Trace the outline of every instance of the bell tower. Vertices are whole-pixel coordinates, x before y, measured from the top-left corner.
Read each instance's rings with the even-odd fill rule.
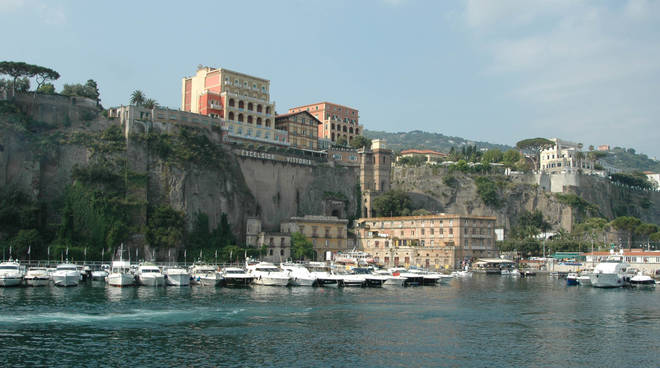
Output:
[[[360,156],[360,186],[362,194],[361,205],[361,211],[362,217],[373,217],[372,199],[385,192],[391,190],[391,175],[392,151],[386,148],[386,141],[377,139],[372,141],[372,145],[371,149],[363,149],[358,152]]]

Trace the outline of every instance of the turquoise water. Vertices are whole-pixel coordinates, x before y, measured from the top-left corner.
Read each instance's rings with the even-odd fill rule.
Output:
[[[449,285],[386,289],[348,289],[253,287],[249,289],[210,288],[110,288],[100,284],[66,288],[0,288],[0,363],[4,366],[130,366],[151,367],[182,366],[274,366],[330,367],[363,366],[532,367],[660,367],[660,291],[566,287],[565,282],[540,276],[526,279],[476,275],[471,279],[451,281]]]

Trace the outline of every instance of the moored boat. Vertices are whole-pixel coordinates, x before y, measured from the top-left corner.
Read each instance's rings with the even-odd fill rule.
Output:
[[[108,284],[111,286],[122,287],[131,286],[135,285],[135,276],[131,272],[130,262],[128,261],[118,260],[120,261],[113,261],[112,264],[111,271],[106,279]]]
[[[179,267],[171,267],[164,270],[163,274],[164,272],[166,282],[168,286],[175,286],[184,287],[190,285],[190,275],[187,270]]]
[[[253,276],[246,273],[242,268],[236,267],[228,267],[223,269],[222,275],[224,280],[225,285],[231,287],[236,287],[249,286],[253,281]]]
[[[66,287],[73,286],[77,286],[80,281],[81,276],[75,264],[68,263],[64,263],[58,265],[56,269],[51,275],[54,285],[59,286]]]
[[[285,272],[287,272],[290,279],[290,286],[313,286],[316,282],[316,276],[311,273],[306,267],[301,264],[293,263],[285,263],[279,266]]]
[[[191,267],[190,271],[191,275],[191,282],[196,285],[207,286],[217,286],[221,284],[223,280],[223,278],[221,274],[217,272],[217,268],[214,266],[206,264],[196,264]]]
[[[327,287],[341,287],[341,278],[331,274],[331,270],[329,266],[322,262],[311,262],[305,267],[311,272],[312,276],[316,278],[316,282],[318,286]]]
[[[623,256],[611,256],[604,261],[598,264],[594,269],[593,273],[590,275],[591,285],[598,288],[615,288],[624,286],[624,278],[627,268],[629,268],[629,264],[623,260]]]
[[[24,278],[25,281],[28,286],[48,286],[50,283],[50,276],[46,267],[31,267],[27,272]]]
[[[246,268],[248,273],[254,277],[254,283],[258,285],[271,286],[287,286],[289,283],[290,277],[287,273],[282,271],[273,264],[269,262],[260,262],[255,264],[247,264]]]
[[[13,261],[9,261],[0,263],[0,286],[5,287],[18,286],[22,284],[23,278],[23,272],[20,265],[17,261]]]
[[[566,282],[567,286],[576,286],[579,284],[578,279],[578,275],[575,273],[569,273],[566,278]]]
[[[165,286],[165,277],[158,266],[153,263],[149,262],[145,262],[140,265],[137,270],[136,277],[139,285],[146,286],[151,286],[156,287]]]
[[[656,281],[652,278],[639,272],[639,273],[631,278],[629,282],[631,287],[648,288],[655,288],[656,286]]]

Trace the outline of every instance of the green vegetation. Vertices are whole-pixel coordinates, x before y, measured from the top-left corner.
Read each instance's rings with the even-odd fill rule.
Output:
[[[482,200],[486,205],[495,208],[499,208],[502,204],[498,192],[498,187],[497,183],[488,177],[482,176],[475,179],[475,183],[477,187],[477,192]]]
[[[574,194],[570,193],[564,194],[560,193],[556,193],[555,196],[560,203],[565,204],[571,207],[576,210],[582,215],[592,216],[596,216],[600,214],[600,210],[597,205],[595,205]]]
[[[535,167],[538,168],[539,166],[539,155],[542,150],[553,146],[554,142],[544,138],[530,138],[517,142],[516,147],[522,151],[526,151],[533,155],[534,159]]]
[[[407,156],[405,157],[399,157],[397,161],[397,164],[403,166],[414,167],[418,167],[422,166],[426,164],[426,157],[422,156]]]
[[[626,172],[635,171],[645,171],[660,172],[660,161],[649,158],[647,155],[638,153],[632,148],[627,149],[619,147],[614,147],[610,152],[600,159],[602,162],[608,165],[619,169]]]
[[[352,138],[350,143],[350,147],[357,149],[363,148],[370,149],[372,144],[371,139],[369,139],[363,136],[359,135]]]
[[[57,80],[60,76],[58,72],[43,66],[29,64],[22,62],[2,61],[0,64],[0,75],[8,75],[13,78],[7,86],[11,88],[13,92],[20,91],[27,91],[29,88],[29,78],[35,78],[37,85],[36,92],[48,81]],[[21,79],[22,87],[17,86],[19,79]],[[27,88],[25,88],[25,82],[27,79]]]
[[[452,147],[460,147],[468,145],[476,145],[477,149],[485,148],[490,149],[497,148],[501,150],[505,150],[512,147],[504,145],[493,144],[485,142],[474,142],[458,137],[452,137],[437,133],[432,133],[416,130],[408,132],[399,132],[395,133],[379,131],[364,130],[364,137],[371,139],[386,139],[388,147],[394,151],[399,151],[409,149],[428,149],[440,152],[449,152]]]
[[[99,101],[100,92],[99,92],[97,83],[93,80],[89,79],[84,85],[80,84],[64,84],[61,94],[68,96],[75,96],[86,97],[94,100]]]
[[[149,109],[152,109],[159,106],[159,105],[155,99],[147,98],[145,94],[140,90],[136,90],[132,92],[130,99],[130,104],[138,106],[142,106]]]
[[[656,188],[656,183],[650,181],[646,175],[641,172],[633,172],[631,173],[618,173],[610,175],[610,180],[615,183],[618,183],[629,187],[641,189],[646,190],[652,190]]]
[[[457,189],[459,184],[458,180],[453,176],[451,175],[445,175],[442,180],[445,185],[452,188]]]
[[[379,196],[373,200],[372,207],[376,213],[373,217],[382,216],[409,216],[411,212],[411,200],[405,192],[398,190],[391,190]]]
[[[314,259],[314,253],[313,246],[312,242],[299,232],[296,232],[291,235],[291,254],[293,259],[301,260],[306,259]]]
[[[182,127],[173,133],[166,133],[152,132],[141,135],[134,135],[130,138],[140,141],[147,142],[149,150],[153,153],[157,155],[163,160],[171,164],[177,164],[183,166],[190,163],[196,164],[202,167],[219,168],[225,168],[225,153],[220,145],[213,142],[209,139],[207,135],[197,129],[186,127]]]

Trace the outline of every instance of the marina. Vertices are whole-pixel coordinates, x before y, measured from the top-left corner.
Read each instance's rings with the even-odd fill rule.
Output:
[[[294,360],[298,366],[316,367],[357,365],[366,367],[395,366],[444,366],[467,367],[500,366],[565,366],[600,367],[606,360],[610,366],[657,366],[657,356],[648,350],[648,343],[660,339],[658,293],[636,288],[597,289],[565,286],[565,280],[548,277],[515,278],[481,274],[470,277],[455,278],[441,287],[374,288],[276,287],[255,285],[249,288],[207,287],[140,287],[116,288],[95,282],[81,283],[78,287],[0,288],[0,304],[6,312],[0,318],[0,350],[8,366],[23,365],[52,366],[121,365],[126,362],[147,367],[174,366],[291,366]]]

